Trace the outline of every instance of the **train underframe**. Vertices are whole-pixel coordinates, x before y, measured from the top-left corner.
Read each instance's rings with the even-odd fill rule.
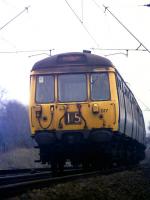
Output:
[[[38,148],[40,149],[40,161],[44,164],[49,163],[53,171],[63,171],[64,165],[66,160],[70,160],[71,164],[75,167],[82,165],[83,169],[96,168],[104,168],[109,167],[115,164],[120,166],[121,165],[131,165],[136,164],[145,158],[145,146],[133,139],[117,132],[113,132],[108,129],[97,129],[89,132],[87,131],[79,131],[71,132],[73,131],[57,132],[59,133],[53,132],[49,132],[43,131],[35,133],[35,139],[38,144]]]

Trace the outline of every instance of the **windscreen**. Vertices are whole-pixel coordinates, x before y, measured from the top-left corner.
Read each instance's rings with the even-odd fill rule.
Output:
[[[87,98],[86,78],[86,75],[84,74],[66,74],[62,75],[59,75],[58,78],[58,97],[60,102],[64,102],[79,101],[85,101]]]
[[[53,102],[54,100],[54,77],[50,75],[45,75],[43,76],[39,75],[41,76],[37,76],[36,81],[36,102],[39,103],[46,103]]]

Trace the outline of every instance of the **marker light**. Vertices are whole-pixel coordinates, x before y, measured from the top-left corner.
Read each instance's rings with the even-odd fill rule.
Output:
[[[92,107],[92,112],[95,114],[99,113],[99,108],[98,104],[93,104]]]

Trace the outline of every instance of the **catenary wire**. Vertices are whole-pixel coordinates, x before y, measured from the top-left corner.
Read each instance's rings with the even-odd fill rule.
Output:
[[[109,10],[108,6],[103,5],[104,9],[105,7],[105,12],[108,11],[111,15],[112,17],[116,19],[116,21],[130,34],[139,44],[139,48],[138,46],[137,50],[142,46],[149,54],[150,52],[150,50],[136,37],[123,23]],[[94,0],[92,0],[99,9],[101,10],[101,6]]]
[[[98,48],[99,46],[99,45],[95,38],[94,37],[89,31],[83,22],[80,18],[76,13],[67,0],[65,0],[66,3],[70,9],[76,17],[83,27],[93,41],[96,45]]]
[[[23,10],[10,20],[1,27],[0,26],[0,31],[3,29],[9,24],[17,18],[26,11],[28,11],[28,10],[30,6],[28,6],[23,9],[25,10]]]
[[[132,37],[140,44],[138,48],[137,49],[141,47],[142,46],[149,54],[150,52],[150,50],[136,37],[123,23],[109,10],[107,6],[103,5],[105,9],[105,11],[108,11],[117,21]]]

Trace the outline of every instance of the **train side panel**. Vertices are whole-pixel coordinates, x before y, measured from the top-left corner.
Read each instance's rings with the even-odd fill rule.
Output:
[[[136,101],[135,97],[119,74],[120,73],[116,72],[116,77],[118,94],[119,104],[119,132],[124,134],[131,138],[132,138],[136,140],[140,143],[144,144],[145,142],[145,134],[146,134],[143,116],[142,113],[142,112]]]

